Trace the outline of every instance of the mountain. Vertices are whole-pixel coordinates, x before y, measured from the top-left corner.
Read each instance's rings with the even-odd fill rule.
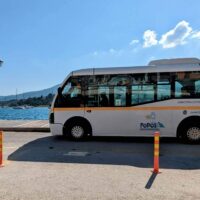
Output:
[[[27,92],[25,93],[19,94],[17,95],[17,99],[25,99],[35,97],[39,97],[43,96],[44,97],[51,93],[54,94],[56,93],[57,89],[59,86],[60,85],[56,85],[50,88],[38,91]],[[7,96],[0,96],[0,101],[3,101],[7,100],[5,101],[16,99],[16,95],[11,95]]]

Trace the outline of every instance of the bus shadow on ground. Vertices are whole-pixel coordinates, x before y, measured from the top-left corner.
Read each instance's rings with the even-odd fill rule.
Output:
[[[66,163],[89,164],[125,165],[146,168],[153,168],[153,138],[138,138],[104,137],[93,137],[87,141],[77,142],[65,140],[61,137],[44,137],[30,142],[24,145],[8,156],[8,160],[17,161],[44,162]],[[181,169],[185,170],[190,169],[200,169],[200,156],[199,145],[190,145],[178,143],[177,139],[169,138],[162,138],[160,146],[160,167],[168,169]]]

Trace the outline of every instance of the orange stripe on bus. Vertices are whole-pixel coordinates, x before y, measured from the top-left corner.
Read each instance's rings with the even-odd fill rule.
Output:
[[[200,110],[200,106],[164,106],[146,107],[139,107],[135,106],[137,107],[89,107],[69,108],[54,108],[53,110],[54,112],[58,111],[82,111],[86,110],[97,111],[132,111],[130,110],[136,111],[153,110],[153,111],[158,110]]]
[[[60,112],[58,111],[84,111],[84,108],[54,108],[53,110],[54,112],[56,111]]]

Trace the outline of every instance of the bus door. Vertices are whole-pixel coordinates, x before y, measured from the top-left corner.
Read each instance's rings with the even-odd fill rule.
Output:
[[[86,95],[87,99],[86,98],[85,114],[85,118],[88,119],[92,126],[93,135],[106,136],[113,136],[122,135],[126,136],[130,135],[130,126],[133,125],[130,119],[130,111],[126,108],[127,102],[127,86],[108,85],[100,85],[96,84],[95,86],[89,86],[86,91]]]

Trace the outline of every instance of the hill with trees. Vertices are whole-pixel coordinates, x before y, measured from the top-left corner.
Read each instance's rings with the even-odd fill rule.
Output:
[[[54,95],[55,94],[50,93],[46,96],[34,97],[25,99],[21,99],[17,100],[15,99],[3,101],[0,101],[0,106],[4,107],[5,106],[11,107],[20,106],[25,106],[23,105],[32,106],[49,106],[51,103],[53,99]]]

